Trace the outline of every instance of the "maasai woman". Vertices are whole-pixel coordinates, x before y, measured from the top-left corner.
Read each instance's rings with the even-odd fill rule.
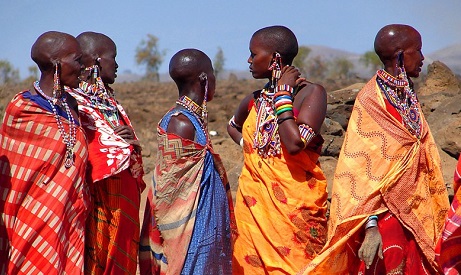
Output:
[[[410,77],[419,77],[424,58],[421,50],[422,46],[421,35],[409,25],[392,24],[384,27],[377,34],[375,40],[375,50],[383,64],[383,68],[358,93],[350,119],[334,178],[330,215],[328,241],[322,252],[305,270],[304,274],[437,274],[439,269],[435,259],[434,248],[443,226],[448,208],[448,197],[440,166],[440,160],[436,145],[424,117]]]
[[[141,254],[140,264],[141,274],[231,274],[231,224],[233,220],[232,202],[229,186],[223,165],[218,155],[213,152],[207,126],[207,102],[213,99],[215,92],[215,78],[211,61],[207,55],[197,49],[184,49],[173,55],[169,65],[170,75],[177,85],[179,92],[179,96],[174,107],[164,115],[157,128],[158,134],[158,148],[157,163],[154,174],[154,193],[150,195],[152,206],[147,204],[141,239]]]
[[[32,89],[17,94],[6,108],[4,119],[0,131],[0,274],[82,274],[84,267],[85,220],[87,216],[89,204],[89,196],[84,177],[88,154],[85,134],[79,124],[76,101],[67,92],[72,88],[78,88],[80,75],[82,68],[81,62],[82,52],[76,39],[70,35],[58,32],[48,32],[41,35],[32,47],[31,56],[41,71],[40,80],[35,82]]]
[[[237,192],[235,213],[239,235],[236,240],[233,256],[234,274],[294,274],[307,264],[323,247],[326,236],[326,179],[319,165],[318,159],[323,139],[318,133],[326,115],[326,92],[322,86],[305,81],[291,64],[298,51],[297,39],[291,30],[282,26],[274,26],[261,29],[254,33],[250,41],[250,56],[248,60],[253,77],[257,79],[268,78],[269,82],[263,89],[250,94],[242,101],[235,115],[230,121],[228,131],[235,142],[243,145],[244,163]]]
[[[84,80],[80,84],[80,89],[76,90],[71,94],[77,99],[83,128],[88,136],[89,152],[87,179],[90,186],[93,208],[87,221],[85,253],[85,273],[92,274],[135,274],[137,269],[137,262],[139,246],[140,223],[139,219],[140,197],[145,185],[142,178],[143,174],[141,154],[141,148],[129,119],[123,108],[115,99],[114,92],[109,85],[114,83],[118,66],[115,60],[116,54],[116,45],[110,38],[103,34],[91,32],[85,32],[76,37],[83,52],[82,61],[86,68],[86,72],[83,76]]]

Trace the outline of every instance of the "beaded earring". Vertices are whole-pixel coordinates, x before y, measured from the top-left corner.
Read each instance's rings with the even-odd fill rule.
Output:
[[[280,79],[281,75],[281,55],[277,52],[275,52],[273,57],[272,62],[268,69],[271,71],[272,71],[271,88],[273,91],[277,85],[277,81]]]
[[[208,88],[208,81],[207,74],[203,72],[199,75],[199,78],[202,83],[204,80],[205,84],[204,90],[205,88],[204,94],[204,98],[202,104],[202,118],[205,128],[206,126],[208,121],[207,118],[208,114],[207,110],[207,106]]]
[[[57,63],[55,65],[54,79],[53,92],[53,96],[55,100],[57,100],[61,98],[61,93],[62,89],[60,81],[60,65],[61,64]]]
[[[403,51],[399,51],[397,55],[397,59],[396,68],[397,72],[396,73],[397,78],[401,80],[406,80],[406,74],[404,66]]]

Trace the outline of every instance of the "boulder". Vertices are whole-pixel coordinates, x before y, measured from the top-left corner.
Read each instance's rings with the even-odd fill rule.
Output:
[[[339,123],[344,130],[347,130],[347,128],[349,120],[353,107],[353,105],[348,105],[342,104],[344,105],[328,105],[327,110],[326,117],[330,119]]]
[[[452,71],[443,63],[439,61],[435,61],[427,67],[428,72],[424,86],[419,89],[418,92],[419,95],[433,95],[439,93],[443,93],[449,95],[455,95],[460,94],[460,81]]]
[[[344,104],[353,105],[355,101],[355,99],[358,93],[363,87],[366,83],[356,83],[345,88],[337,90],[330,92],[328,92],[327,97],[327,103],[330,104]]]
[[[320,132],[322,136],[326,135],[341,136],[344,134],[344,130],[342,126],[337,122],[327,117],[324,121],[321,128]]]
[[[325,141],[324,142],[322,149],[321,155],[324,156],[329,156],[333,157],[338,158],[339,156],[344,139],[344,137],[329,135],[324,135],[323,137]]]

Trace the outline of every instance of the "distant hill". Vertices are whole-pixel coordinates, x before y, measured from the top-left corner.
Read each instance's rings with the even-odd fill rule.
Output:
[[[311,50],[308,58],[313,58],[319,56],[326,61],[330,61],[339,58],[346,58],[354,64],[353,72],[358,76],[364,78],[368,78],[372,76],[374,72],[364,66],[359,60],[363,53],[361,54],[354,53],[342,50],[319,45],[307,45]],[[428,65],[435,61],[440,61],[449,67],[456,75],[461,75],[461,44],[456,44],[431,53],[425,54],[425,58],[423,70],[425,72]],[[251,74],[246,70],[227,70],[222,73],[221,78],[226,80],[231,74],[240,79],[251,79]],[[142,78],[142,76],[125,72],[127,73],[120,73],[116,81],[120,83],[127,82],[134,82]],[[168,73],[160,73],[160,82],[171,81]]]
[[[461,75],[461,44],[457,44],[442,49],[435,52],[431,53],[426,56],[426,61],[427,63],[431,63],[438,60],[440,61],[449,67],[455,74],[460,75]]]
[[[456,44],[431,53],[422,53],[425,54],[425,58],[423,70],[425,71],[428,65],[435,61],[440,61],[446,65],[457,75],[461,75],[461,44]],[[369,71],[359,61],[362,54],[358,54],[349,52],[343,50],[331,48],[324,46],[311,45],[307,46],[312,50],[308,57],[319,56],[328,60],[332,60],[336,58],[346,58],[351,61],[354,65],[354,71],[358,74],[362,76],[363,71]]]

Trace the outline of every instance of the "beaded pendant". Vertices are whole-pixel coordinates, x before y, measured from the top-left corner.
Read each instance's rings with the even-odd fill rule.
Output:
[[[377,82],[389,102],[398,112],[402,118],[404,126],[408,129],[408,131],[419,139],[421,138],[422,128],[422,124],[419,103],[416,94],[409,84],[409,81],[395,78],[383,70],[379,70],[377,74]],[[404,73],[404,78],[406,78],[406,74]],[[399,95],[398,91],[402,93]]]
[[[273,93],[270,93],[268,89],[262,89],[261,94],[256,103],[257,115],[256,126],[256,130],[254,134],[254,139],[253,146],[257,151],[259,155],[265,158],[269,156],[275,156],[279,155],[281,150],[280,137],[278,133],[278,126],[276,116],[274,113],[274,106],[272,101]]]

